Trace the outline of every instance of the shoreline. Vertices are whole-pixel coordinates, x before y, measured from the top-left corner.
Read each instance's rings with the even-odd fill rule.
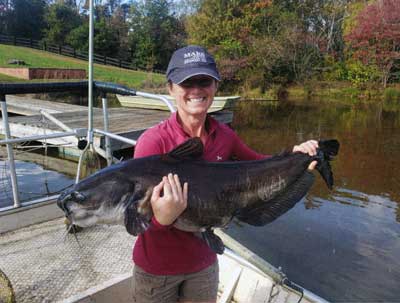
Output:
[[[352,103],[363,101],[370,102],[380,102],[384,101],[400,105],[400,84],[393,84],[389,85],[385,88],[379,87],[375,84],[369,84],[362,87],[356,87],[347,82],[330,82],[316,81],[303,84],[290,85],[286,87],[275,85],[264,93],[261,93],[259,89],[250,90],[239,93],[243,99],[260,100],[275,100],[298,99],[302,100],[306,99],[329,100],[348,100]]]

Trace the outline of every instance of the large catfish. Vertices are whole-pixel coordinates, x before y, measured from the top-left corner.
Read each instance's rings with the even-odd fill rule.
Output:
[[[174,227],[184,231],[200,232],[203,238],[214,251],[222,254],[224,247],[222,241],[212,232],[212,228],[226,226],[234,217],[251,225],[261,226],[271,222],[289,210],[306,195],[314,180],[314,174],[307,169],[310,163],[315,160],[319,163],[315,166],[330,189],[333,185],[333,178],[329,161],[338,153],[339,145],[337,140],[320,141],[316,157],[299,152],[286,152],[263,160],[226,162],[216,163],[202,161],[203,146],[199,138],[193,138],[180,145],[170,152],[166,154],[128,160],[101,170],[76,184],[70,189],[61,194],[58,200],[58,205],[73,224],[84,227],[100,223],[123,223],[130,234],[135,235],[142,233],[149,227],[152,215],[150,199],[153,188],[161,181],[162,177],[170,173],[178,174],[181,182],[189,182],[189,187],[187,208],[174,223]]]

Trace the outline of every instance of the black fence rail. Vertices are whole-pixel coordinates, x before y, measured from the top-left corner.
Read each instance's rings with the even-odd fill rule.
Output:
[[[80,81],[78,82],[58,82],[44,83],[40,82],[36,83],[0,83],[0,101],[6,102],[5,95],[10,94],[18,94],[39,93],[62,92],[75,92],[86,93],[88,89],[89,81]],[[136,95],[136,90],[125,86],[109,82],[93,81],[93,89],[98,92],[102,94],[108,94],[106,93],[125,95]]]
[[[5,44],[17,46],[21,46],[45,51],[79,59],[87,61],[89,57],[87,52],[83,52],[75,49],[69,46],[58,45],[54,44],[47,43],[43,41],[36,40],[0,34],[0,44]],[[114,58],[103,55],[97,54],[93,54],[93,59],[94,63],[122,68],[131,70],[151,72],[160,73],[164,75],[165,71],[154,69],[147,69],[143,67],[136,66],[131,62],[118,58]]]

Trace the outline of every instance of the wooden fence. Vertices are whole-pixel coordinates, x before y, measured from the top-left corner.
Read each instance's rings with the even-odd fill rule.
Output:
[[[4,44],[27,47],[37,49],[54,53],[83,60],[88,61],[88,52],[82,52],[75,49],[71,47],[47,43],[43,41],[36,40],[0,34],[0,44]],[[152,69],[153,70],[148,70],[142,67],[134,66],[131,62],[123,60],[118,58],[114,58],[103,55],[93,53],[93,61],[99,64],[108,65],[131,70],[161,73],[164,75],[165,71],[158,70]]]

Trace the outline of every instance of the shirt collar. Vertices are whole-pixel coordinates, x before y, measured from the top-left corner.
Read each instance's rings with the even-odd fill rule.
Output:
[[[173,112],[175,113],[172,113],[169,119],[169,121],[171,124],[174,130],[178,131],[181,134],[189,138],[190,137],[185,131],[182,126],[178,121],[177,116],[177,112]],[[208,114],[207,113],[206,122],[206,123],[208,127],[207,131],[209,136],[213,134],[217,128],[217,124],[218,122],[212,117]]]

